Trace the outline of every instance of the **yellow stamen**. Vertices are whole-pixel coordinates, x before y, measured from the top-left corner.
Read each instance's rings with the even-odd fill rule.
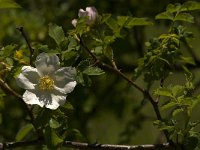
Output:
[[[39,80],[38,84],[40,89],[43,90],[52,90],[54,87],[54,81],[50,76],[46,75],[42,77],[39,79]]]

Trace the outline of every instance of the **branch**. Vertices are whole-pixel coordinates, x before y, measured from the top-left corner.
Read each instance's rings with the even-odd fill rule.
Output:
[[[23,101],[23,97],[12,89],[11,87],[0,78],[0,86],[2,90],[6,93],[10,94],[16,97],[21,100],[22,103],[25,107],[27,111],[30,118],[31,122],[32,123],[34,127],[37,132],[39,140],[41,137],[41,132],[38,130],[37,129],[34,122],[34,117],[32,113],[32,108]]]
[[[32,58],[34,50],[31,46],[27,36],[25,32],[23,27],[17,27],[19,28],[15,28],[20,31],[20,32],[24,38],[28,46],[30,53],[30,58],[29,56],[30,60],[30,65],[33,66]]]
[[[160,144],[156,144],[138,145],[120,145],[102,144],[91,144],[79,142],[69,141],[64,141],[63,145],[61,146],[65,147],[78,149],[91,150],[127,150],[172,150],[177,148],[181,146],[179,145],[171,145],[168,143]],[[31,141],[21,142],[12,142],[0,143],[0,150],[2,150],[14,148],[30,146],[34,146],[43,144],[43,141],[35,140]]]
[[[119,70],[118,71],[117,67],[112,67],[112,66],[105,63],[100,60],[96,57],[97,56],[93,54],[87,46],[86,46],[81,38],[79,38],[80,45],[85,49],[96,62],[96,64],[97,64],[102,67],[108,69],[113,72],[114,72],[122,77],[128,82],[131,84],[141,92],[143,93],[146,91],[130,79],[124,74]]]
[[[89,54],[100,67],[103,68],[107,69],[115,73],[120,76],[129,83],[142,93],[143,93],[144,96],[147,97],[152,105],[157,117],[157,119],[162,121],[163,120],[158,107],[158,102],[153,99],[149,92],[141,87],[129,78],[116,67],[111,66],[105,63],[99,59],[98,59],[96,55],[91,52],[89,48],[85,45],[83,39],[80,37],[76,37],[80,43],[80,44]],[[171,139],[170,141],[168,134],[169,135],[167,130],[163,130],[164,133],[167,140],[167,141],[171,143]]]
[[[10,87],[7,83],[5,83],[0,77],[0,86],[2,89],[3,90],[7,93],[11,94],[16,97],[20,99],[22,99],[22,96],[16,92],[11,88]]]
[[[95,150],[93,149],[98,150],[173,150],[171,149],[177,147],[173,145],[173,146],[168,143],[161,144],[157,144],[153,145],[154,144],[144,145],[119,145],[103,144],[91,144],[78,142],[66,141],[63,144],[63,146],[73,148],[83,149],[88,150]]]

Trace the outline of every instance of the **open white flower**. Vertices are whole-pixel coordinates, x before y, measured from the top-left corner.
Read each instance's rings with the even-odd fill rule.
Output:
[[[49,55],[45,53],[41,53],[36,59],[35,64],[36,68],[34,68],[30,66],[26,66],[22,67],[21,73],[19,75],[16,80],[18,85],[19,86],[24,89],[26,89],[25,93],[23,95],[23,100],[28,104],[36,104],[42,107],[46,106],[44,107],[51,109],[56,109],[61,105],[65,104],[67,94],[73,91],[74,87],[76,86],[76,82],[74,78],[75,78],[76,72],[75,68],[71,67],[64,67],[60,68],[60,64],[58,56],[54,55]]]

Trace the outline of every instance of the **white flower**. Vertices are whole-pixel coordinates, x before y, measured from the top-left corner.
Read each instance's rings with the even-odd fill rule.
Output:
[[[87,24],[90,25],[94,24],[98,17],[98,13],[95,7],[86,7],[86,11],[85,11],[82,9],[79,10],[78,16],[81,17],[88,17],[87,20]],[[76,28],[77,21],[78,20],[74,19],[72,21],[73,26],[75,26]]]
[[[17,83],[21,88],[26,89],[25,93],[23,95],[23,100],[28,104],[36,104],[42,107],[44,106],[47,108],[52,109],[56,109],[60,106],[58,105],[62,105],[65,103],[67,94],[73,91],[73,90],[76,85],[76,81],[74,80],[76,73],[76,72],[75,68],[69,67],[64,67],[60,68],[60,64],[58,56],[54,55],[49,55],[45,53],[41,53],[36,59],[35,64],[36,68],[34,68],[30,66],[26,66],[22,67],[21,73],[18,75],[17,80],[16,78]]]

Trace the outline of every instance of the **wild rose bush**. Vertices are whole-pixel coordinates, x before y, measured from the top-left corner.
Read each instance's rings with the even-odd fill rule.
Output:
[[[58,149],[66,146],[69,147],[80,148],[85,145],[78,145],[65,141],[73,139],[76,135],[76,132],[71,133],[68,127],[70,115],[67,114],[73,107],[68,100],[68,96],[78,93],[77,85],[80,89],[92,88],[91,85],[97,85],[92,78],[99,78],[103,75],[111,73],[126,81],[129,87],[132,87],[140,92],[145,98],[141,101],[141,105],[150,104],[155,117],[152,123],[160,130],[162,142],[156,143],[152,143],[155,149],[161,147],[161,149],[185,149],[187,150],[200,149],[199,143],[200,139],[199,128],[199,117],[195,118],[194,110],[198,107],[200,100],[199,92],[195,92],[194,78],[193,73],[190,69],[199,63],[198,58],[191,51],[194,49],[190,43],[195,34],[184,26],[196,22],[194,12],[200,11],[200,2],[189,1],[182,4],[169,4],[165,11],[155,16],[155,20],[166,21],[169,25],[168,31],[162,33],[157,37],[151,37],[151,40],[146,42],[146,50],[137,61],[138,62],[131,74],[126,74],[115,57],[118,52],[114,50],[114,45],[120,40],[124,40],[129,35],[129,31],[136,27],[153,26],[154,22],[146,18],[142,18],[129,16],[114,16],[110,14],[103,14],[94,7],[86,7],[86,9],[80,9],[77,15],[72,20],[73,29],[66,31],[61,27],[53,23],[49,23],[48,35],[56,42],[56,46],[53,50],[43,43],[32,44],[27,37],[26,30],[22,27],[17,28],[26,42],[26,46],[22,44],[23,50],[16,50],[17,45],[5,45],[1,48],[0,55],[0,61],[1,73],[0,84],[2,89],[1,100],[4,101],[5,94],[12,94],[19,103],[23,103],[23,108],[26,112],[26,123],[18,132],[16,138],[16,142],[23,141],[23,143],[14,145],[14,143],[1,145],[3,148],[20,147],[26,146],[26,142],[31,142],[27,145],[39,145],[45,149]],[[185,77],[185,84],[165,83],[176,70],[181,72]],[[25,90],[21,96],[12,85],[9,85],[8,78],[17,84],[15,85]],[[19,7],[19,5],[10,1],[8,5],[2,3],[2,7]],[[109,149],[109,148],[96,144],[85,146],[94,149],[96,148]],[[191,53],[191,57],[184,53],[182,49],[187,49]],[[132,149],[138,149],[138,147],[133,146]],[[72,101],[78,101],[75,97]],[[121,147],[117,145],[112,148]],[[148,149],[148,146],[143,146],[144,148]],[[138,81],[142,79],[142,83]],[[76,128],[74,131],[78,132]]]

